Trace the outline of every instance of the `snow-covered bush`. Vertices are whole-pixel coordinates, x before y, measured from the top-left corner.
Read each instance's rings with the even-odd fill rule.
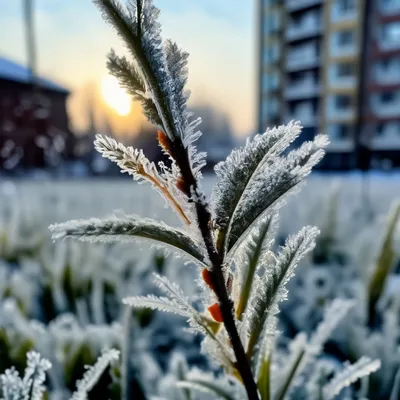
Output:
[[[0,234],[2,241],[0,256],[0,371],[14,367],[22,374],[27,352],[34,349],[50,360],[53,366],[49,371],[48,392],[51,398],[67,399],[75,387],[77,379],[83,374],[85,365],[94,363],[104,347],[121,349],[124,345],[126,312],[121,300],[124,296],[134,293],[138,295],[154,289],[150,279],[153,272],[164,272],[170,261],[161,254],[152,250],[148,256],[123,244],[91,244],[67,242],[52,243],[47,227],[48,219],[54,219],[56,213],[48,198],[39,191],[30,195],[29,204],[20,203],[18,195],[2,196],[0,211]],[[191,361],[203,362],[190,334],[182,335],[183,321],[177,320],[173,327],[165,322],[166,317],[161,313],[157,315],[147,310],[132,311],[130,338],[130,348],[135,357],[131,369],[131,380],[144,390],[152,388],[155,382],[159,379],[172,351],[181,349]],[[104,376],[94,389],[93,394],[104,393],[112,378]],[[181,283],[193,280],[192,273],[179,274]],[[65,210],[60,214],[57,218],[65,218]]]
[[[357,224],[348,224],[347,229],[336,229],[338,217],[333,210],[339,211],[337,187],[328,206],[329,212],[325,217],[330,228],[328,235],[320,241],[320,248],[316,248],[309,258],[308,265],[301,269],[289,286],[291,296],[283,308],[281,321],[287,335],[292,336],[299,332],[311,332],[321,317],[325,305],[337,297],[355,299],[355,305],[351,318],[346,318],[341,325],[341,329],[334,334],[326,349],[327,352],[352,360],[362,355],[381,358],[381,368],[364,388],[364,395],[370,399],[381,399],[398,398],[400,364],[399,275],[395,273],[400,257],[399,234],[400,206],[398,202],[394,202],[386,218],[371,219],[371,215],[353,215],[352,219]]]
[[[329,140],[322,135],[290,152],[285,151],[301,132],[301,126],[295,122],[270,130],[249,140],[216,167],[217,180],[209,202],[201,189],[201,169],[205,163],[205,155],[196,151],[195,143],[201,133],[196,129],[201,122],[189,113],[186,106],[187,55],[172,41],[163,42],[157,17],[158,11],[150,1],[133,0],[125,7],[115,0],[95,0],[106,20],[114,26],[124,42],[133,60],[110,53],[108,69],[132,95],[142,103],[144,113],[158,129],[158,142],[169,159],[169,165],[151,163],[141,151],[121,144],[107,137],[97,136],[95,147],[104,157],[108,158],[136,180],[149,183],[159,192],[181,220],[183,227],[176,228],[161,222],[132,215],[113,215],[105,219],[76,220],[51,226],[54,239],[75,238],[85,241],[111,242],[138,239],[156,242],[179,254],[198,266],[199,294],[194,302],[188,298],[179,285],[160,275],[155,275],[155,282],[164,296],[133,296],[124,298],[124,303],[135,308],[148,308],[175,313],[186,318],[192,331],[203,335],[202,350],[223,370],[223,375],[217,378],[200,373],[183,372],[176,383],[182,389],[174,394],[190,397],[190,391],[198,389],[219,397],[233,399],[282,399],[302,394],[306,398],[331,399],[341,393],[348,397],[351,392],[343,392],[350,384],[378,369],[380,362],[363,356],[352,365],[340,365],[320,357],[324,343],[351,306],[352,301],[336,300],[327,307],[324,319],[310,338],[301,332],[286,349],[276,345],[277,316],[281,302],[287,298],[287,286],[299,261],[314,248],[319,229],[308,226],[288,238],[276,253],[272,248],[278,227],[279,213],[286,195],[297,190],[313,167],[322,157]],[[129,365],[125,363],[121,393],[130,399],[129,389],[123,385],[129,377]]]

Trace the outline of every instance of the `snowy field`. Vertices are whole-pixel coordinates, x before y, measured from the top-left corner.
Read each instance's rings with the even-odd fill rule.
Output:
[[[163,199],[147,185],[140,185],[127,179],[114,180],[92,179],[94,180],[40,181],[3,181],[0,185],[0,211],[6,204],[20,207],[29,212],[31,218],[37,217],[44,223],[52,223],[70,219],[106,216],[115,211],[120,211],[163,220],[172,224],[180,223],[170,210],[165,208]],[[284,208],[281,217],[282,228],[285,232],[293,230],[304,224],[318,224],[318,220],[323,216],[328,199],[338,190],[338,225],[351,223],[349,216],[361,211],[371,212],[377,217],[387,212],[393,200],[400,199],[400,173],[392,174],[381,174],[375,173],[363,180],[359,174],[339,175],[327,175],[313,173],[300,193],[288,197],[288,206]],[[205,193],[210,194],[214,183],[212,178],[206,176],[202,182]]]
[[[24,364],[26,349],[33,345],[52,362],[59,374],[52,375],[53,390],[68,393],[74,388],[76,376],[81,376],[83,353],[92,355],[83,363],[92,364],[104,345],[114,347],[123,341],[120,323],[126,314],[121,299],[129,295],[153,293],[152,272],[161,273],[180,285],[188,296],[196,295],[195,278],[197,274],[195,268],[180,268],[182,260],[171,257],[165,259],[146,243],[118,243],[109,245],[64,241],[52,243],[48,225],[72,219],[107,216],[114,212],[133,213],[162,220],[173,225],[180,225],[171,210],[164,207],[164,200],[147,185],[139,185],[127,179],[107,180],[41,181],[17,180],[0,182],[0,334],[7,338],[7,345],[0,344],[7,357],[2,368]],[[317,225],[323,231],[316,251],[298,270],[289,287],[289,300],[283,303],[280,318],[285,335],[292,336],[298,331],[311,332],[322,316],[324,305],[336,298],[350,297],[358,300],[352,315],[362,315],[366,308],[367,277],[374,270],[387,228],[387,216],[393,202],[400,198],[400,174],[374,174],[364,179],[359,175],[323,175],[313,173],[300,193],[288,197],[288,205],[281,210],[279,242],[305,224]],[[161,313],[136,314],[132,339],[137,378],[148,393],[153,393],[163,379],[172,380],[166,371],[174,353],[183,353],[190,365],[204,365],[195,336],[183,332],[185,319]],[[371,334],[369,328],[357,318],[348,318],[344,327],[333,339],[346,355],[364,355],[382,359],[383,367],[377,376],[379,391],[368,399],[389,399],[394,375],[400,366],[400,324],[396,322],[399,308],[380,308],[383,318],[382,332]],[[391,274],[388,280],[389,293],[398,293],[399,275]],[[210,194],[214,181],[206,176],[203,185],[205,193]],[[356,338],[349,348],[348,336]],[[396,298],[394,303],[400,305],[400,296]],[[394,249],[399,252],[400,240]],[[99,384],[99,393],[106,387]]]

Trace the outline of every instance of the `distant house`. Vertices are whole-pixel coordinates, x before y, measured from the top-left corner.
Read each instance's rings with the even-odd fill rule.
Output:
[[[8,59],[0,57],[0,169],[9,170],[17,169],[54,167],[60,164],[60,161],[73,157],[74,137],[69,128],[69,121],[66,106],[66,102],[70,92],[65,88],[54,82],[40,77],[36,79],[39,95],[35,97],[31,82],[29,69]]]

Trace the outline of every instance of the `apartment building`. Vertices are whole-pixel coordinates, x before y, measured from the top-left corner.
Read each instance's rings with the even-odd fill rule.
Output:
[[[302,140],[310,139],[320,132],[327,132],[332,140],[321,168],[337,170],[358,168],[363,162],[362,157],[371,156],[371,165],[378,168],[400,166],[400,0],[259,0],[259,88],[258,131],[263,132],[266,126],[285,123],[292,119],[300,120],[305,128]]]

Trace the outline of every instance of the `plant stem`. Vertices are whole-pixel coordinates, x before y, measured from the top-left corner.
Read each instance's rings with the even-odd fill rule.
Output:
[[[211,215],[206,205],[201,201],[197,181],[192,172],[189,161],[187,152],[181,141],[178,139],[171,144],[171,152],[175,160],[181,171],[187,193],[194,191],[196,195],[195,202],[196,211],[199,228],[203,238],[212,266],[212,275],[215,292],[217,296],[225,328],[228,334],[237,362],[236,366],[241,376],[244,385],[246,389],[249,400],[259,400],[258,390],[251,369],[250,364],[237,330],[234,317],[234,309],[232,300],[228,296],[222,269],[224,261],[222,255],[218,253],[215,247],[210,228]]]
[[[213,242],[209,226],[210,215],[204,204],[197,202],[196,207],[199,225],[212,265],[212,274],[214,286],[214,290],[217,296],[223,320],[224,325],[230,339],[231,343],[237,362],[236,366],[241,376],[244,385],[246,389],[249,400],[259,400],[257,387],[252,373],[251,368],[244,349],[235,324],[233,303],[228,295],[222,270],[223,261],[220,256],[216,251]]]

